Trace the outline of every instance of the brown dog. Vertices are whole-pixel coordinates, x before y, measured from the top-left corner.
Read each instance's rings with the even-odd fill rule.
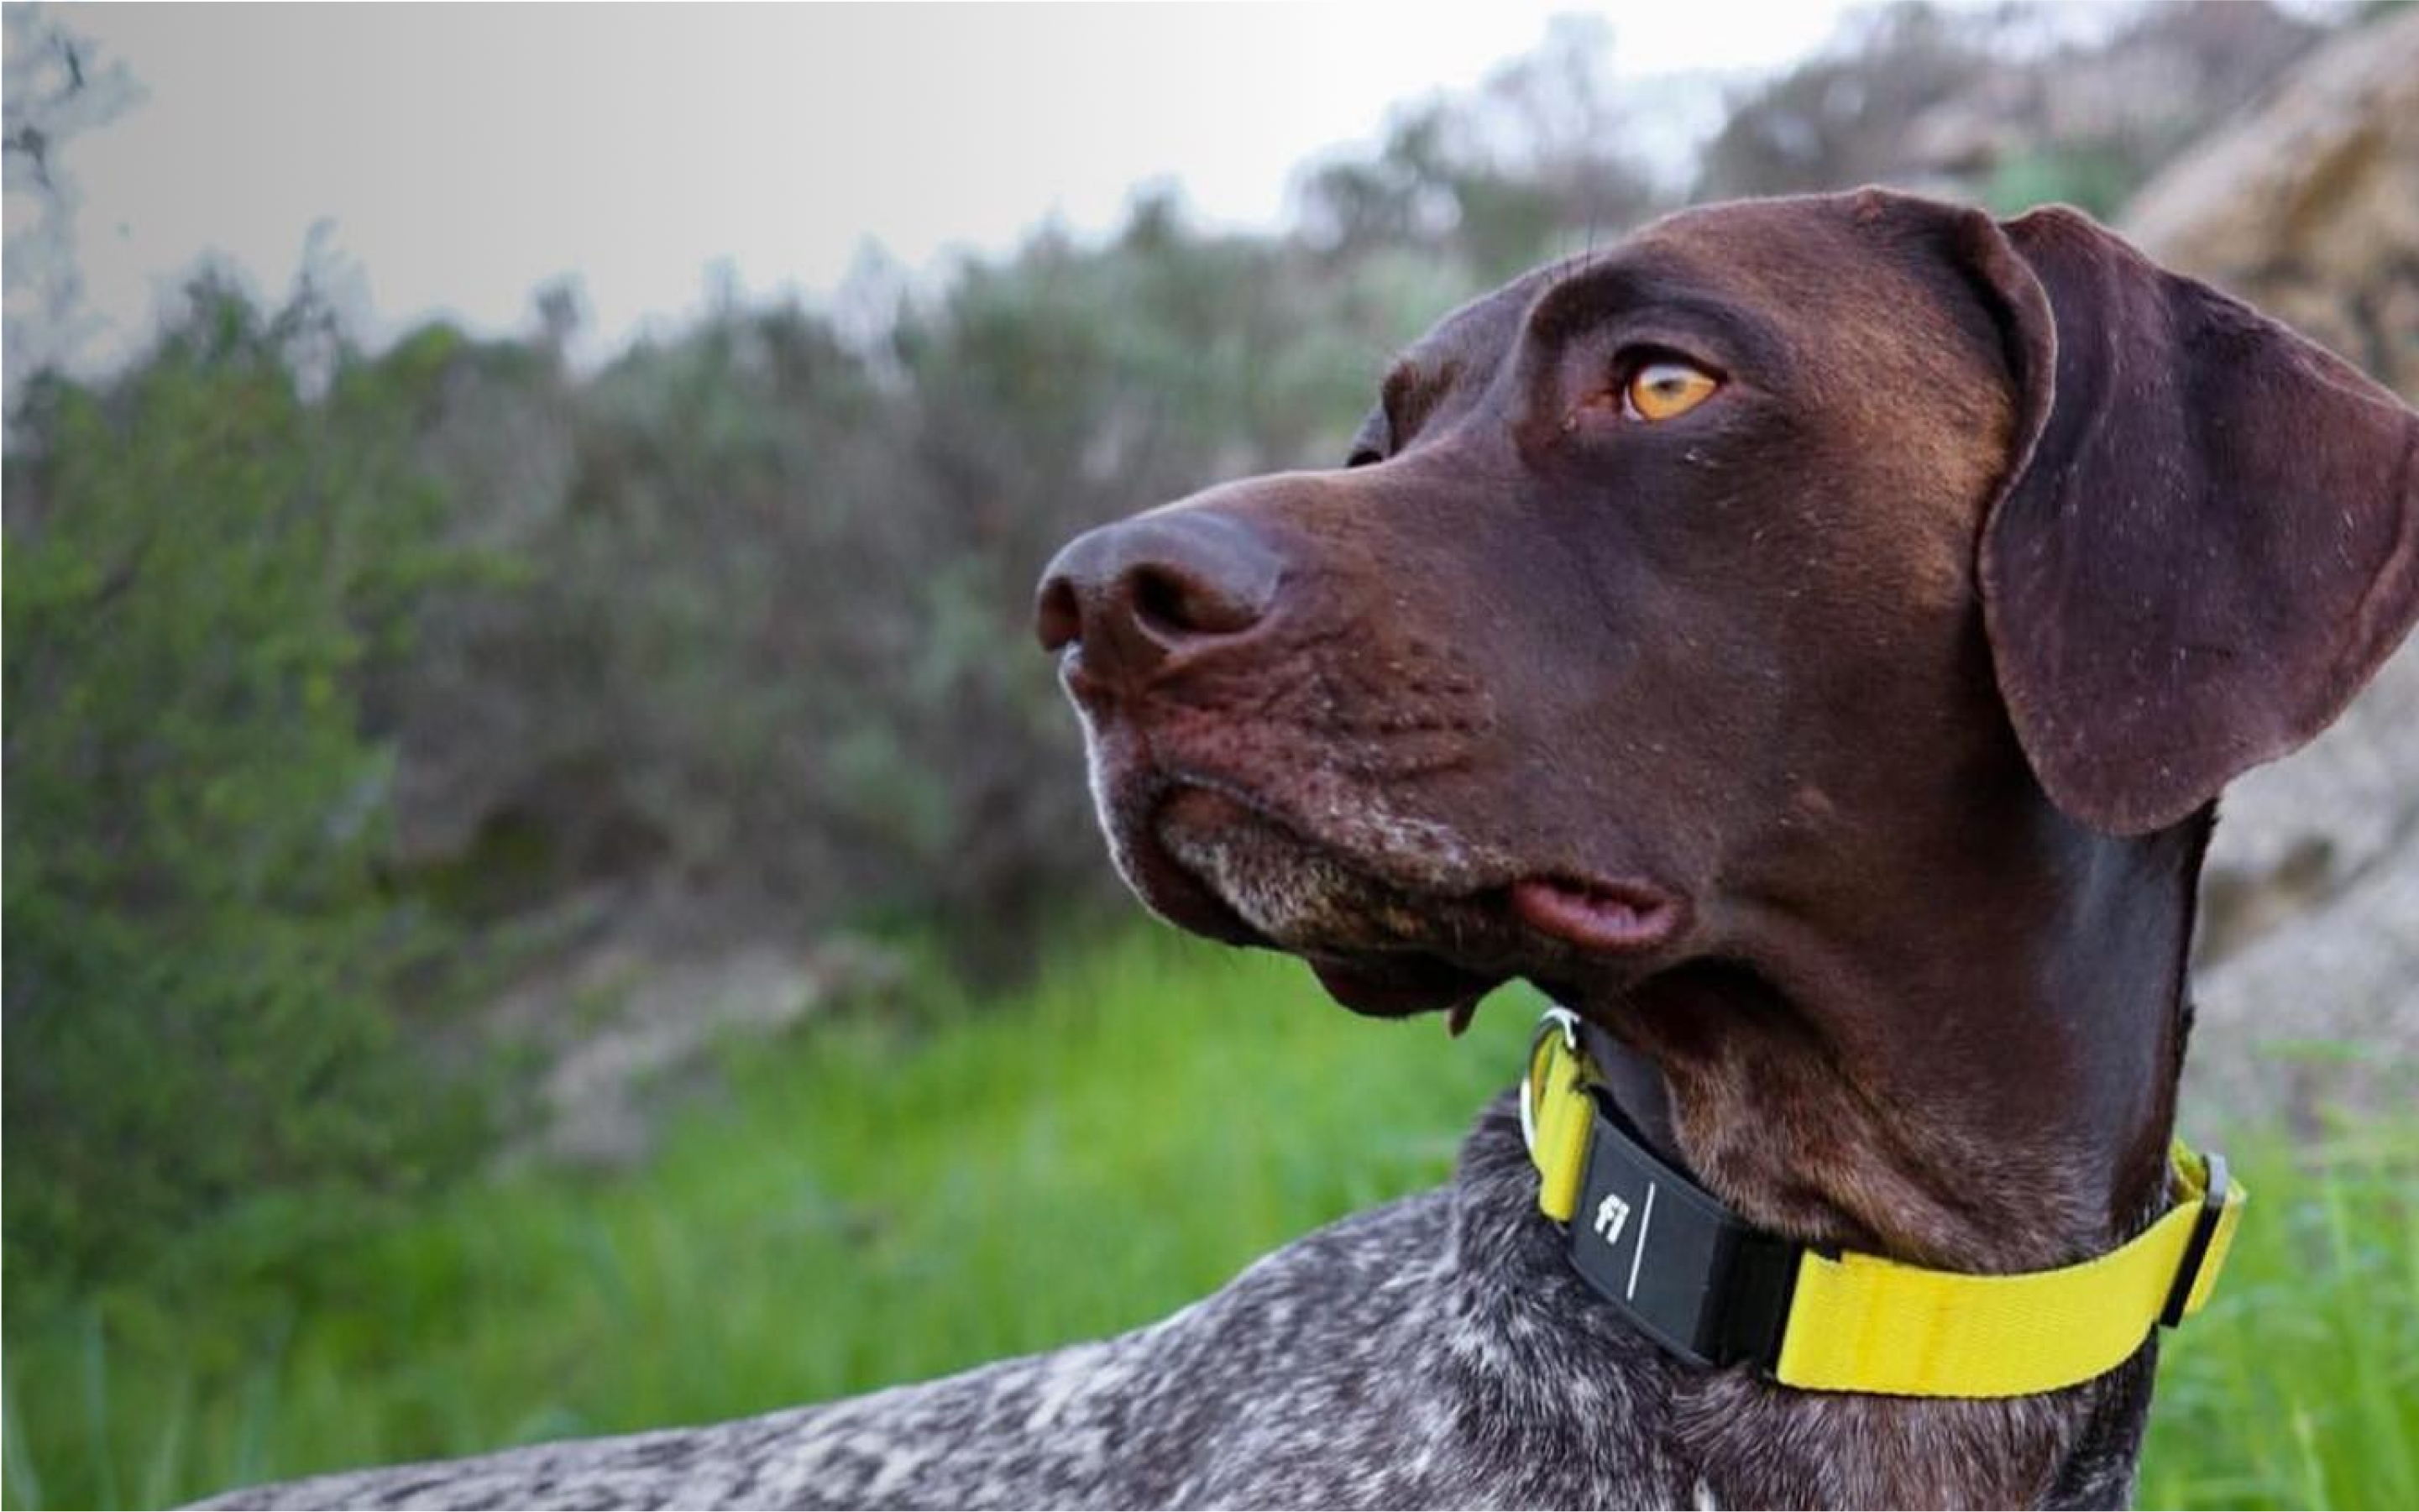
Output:
[[[1874,192],[1701,208],[1660,223],[1611,251],[1529,276],[1452,316],[1395,369],[1345,470],[1248,480],[1082,537],[1045,578],[1039,625],[1087,720],[1099,803],[1120,869],[1161,914],[1217,938],[1300,952],[1347,1005],[1386,1015],[1467,1007],[1499,980],[1533,979],[1629,1050],[1620,1098],[1676,1163],[1764,1229],[1961,1272],[2055,1267],[2108,1252],[2165,1205],[2196,875],[2219,786],[2324,726],[2419,614],[2419,418],[2325,353],[2060,209],[2017,221]],[[1968,1400],[1806,1390],[1663,1352],[1577,1278],[1507,1103],[1480,1119],[1452,1186],[1350,1218],[1264,1259],[1214,1296],[1154,1327],[935,1381],[754,1420],[299,1483],[227,1505],[1489,1505],[2106,1504],[2129,1494],[2154,1350],[2062,1390]]]
[[[1250,479],[1086,535],[1061,553],[1042,587],[1039,625],[1088,723],[1096,794],[1120,870],[1156,912],[1212,937],[1299,952],[1346,1005],[1384,1015],[1464,1006],[1508,976],[1529,977],[1651,1061],[1667,1087],[1678,1155],[1737,1211],[1783,1234],[1963,1270],[2057,1266],[2110,1250],[2165,1200],[2197,871],[2221,785],[2309,739],[2345,705],[2419,613],[2419,420],[2359,373],[2207,286],[2162,271],[2080,214],[2049,208],[2003,225],[1978,212],[1872,191],[1691,210],[1600,255],[1530,275],[1449,316],[1394,369],[1344,471]],[[1907,1484],[2004,1500],[2026,1484],[1969,1480],[1945,1467]]]

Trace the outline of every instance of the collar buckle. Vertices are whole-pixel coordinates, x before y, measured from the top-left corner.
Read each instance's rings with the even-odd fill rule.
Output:
[[[1518,1112],[1524,1146],[1533,1157],[1536,1151],[1535,1100],[1539,1090],[1536,1082],[1540,1062],[1539,1054],[1559,1030],[1563,1051],[1573,1057],[1580,1055],[1579,1020],[1575,1012],[1557,1004],[1547,1007],[1533,1035],[1519,1089]]]
[[[2158,1321],[2165,1328],[2175,1328],[2182,1322],[2227,1208],[2230,1183],[2226,1160],[2212,1149],[2202,1156],[2206,1174],[2201,1205]]]

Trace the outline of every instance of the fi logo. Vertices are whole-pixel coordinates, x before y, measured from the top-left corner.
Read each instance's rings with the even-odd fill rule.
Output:
[[[1619,1196],[1608,1194],[1595,1210],[1593,1227],[1609,1247],[1618,1243],[1630,1211],[1630,1204]]]

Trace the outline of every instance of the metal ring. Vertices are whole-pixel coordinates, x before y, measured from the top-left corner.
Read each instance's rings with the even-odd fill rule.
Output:
[[[1554,1027],[1560,1026],[1566,1049],[1575,1054],[1579,1050],[1579,1019],[1573,1011],[1557,1004],[1548,1006],[1542,1014],[1525,1060],[1519,1096],[1519,1118],[1525,1147],[1533,1157],[1535,1137],[1533,1074],[1538,1050]]]

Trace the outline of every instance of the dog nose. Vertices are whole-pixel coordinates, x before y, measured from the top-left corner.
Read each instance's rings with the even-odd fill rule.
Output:
[[[1037,595],[1036,630],[1043,649],[1054,653],[1079,644],[1086,671],[1130,683],[1147,676],[1177,651],[1246,632],[1266,616],[1284,576],[1281,557],[1244,522],[1206,510],[1144,516],[1093,530],[1071,542],[1046,568]]]

